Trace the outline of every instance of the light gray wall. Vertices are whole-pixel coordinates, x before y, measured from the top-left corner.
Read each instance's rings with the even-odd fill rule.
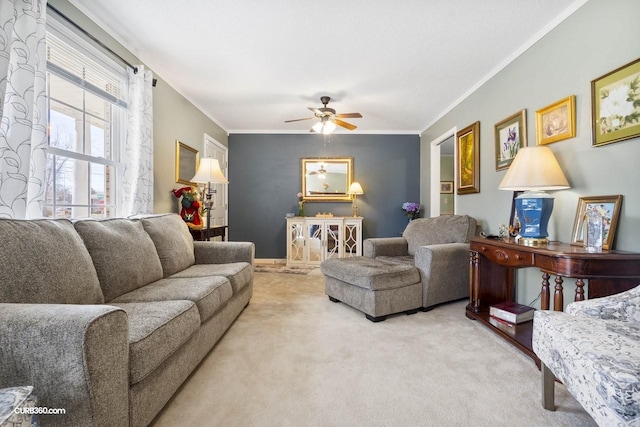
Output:
[[[637,187],[640,180],[640,138],[597,147],[591,147],[591,81],[639,57],[640,26],[637,19],[640,14],[640,2],[636,0],[590,0],[523,54],[424,132],[421,136],[421,164],[430,165],[429,143],[455,126],[460,129],[480,119],[480,194],[456,196],[456,212],[475,216],[487,233],[497,234],[499,225],[509,220],[512,193],[496,189],[506,171],[495,171],[494,124],[523,108],[527,108],[528,138],[529,145],[535,145],[535,111],[572,94],[576,95],[576,113],[577,137],[550,144],[571,185],[571,189],[553,192],[555,204],[549,230],[551,239],[569,242],[579,197],[620,194],[624,196],[615,247],[621,250],[640,251],[640,192]],[[540,274],[532,269],[518,273],[518,303],[530,303],[540,291]],[[565,288],[565,303],[573,298],[573,281],[567,280]],[[423,189],[428,187],[429,177],[428,168],[423,168],[421,175]],[[422,190],[423,204],[428,204],[428,192]]]
[[[158,80],[157,85],[153,90],[153,102],[154,124],[153,130],[154,144],[154,209],[155,213],[170,212],[177,212],[178,206],[175,197],[170,193],[171,189],[183,187],[175,182],[175,141],[178,140],[202,152],[204,147],[204,133],[208,134],[224,145],[228,144],[227,134],[223,129],[205,115],[188,100],[163,81],[161,76],[155,75]],[[141,61],[66,0],[50,0],[47,1],[134,66],[142,63]]]

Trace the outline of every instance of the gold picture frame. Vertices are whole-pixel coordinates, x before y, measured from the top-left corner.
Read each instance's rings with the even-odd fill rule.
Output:
[[[496,171],[507,169],[512,162],[520,148],[527,146],[526,108],[514,114],[495,124],[495,155]]]
[[[301,184],[301,190],[304,202],[350,202],[353,198],[353,194],[348,194],[348,190],[353,180],[353,157],[333,158],[315,158],[301,158],[300,174]]]
[[[456,133],[456,146],[457,150],[456,161],[456,191],[458,195],[471,194],[480,192],[480,175],[479,171],[480,165],[480,121],[475,122]]]
[[[640,58],[591,81],[592,118],[592,146],[599,146],[634,138],[640,136]]]
[[[199,151],[177,140],[176,141],[175,168],[175,179],[177,183],[188,185],[196,186],[198,185],[190,180],[194,177],[199,165]]]
[[[574,221],[571,243],[573,245],[584,246],[584,238],[583,233],[585,214],[590,210],[598,210],[603,216],[604,220],[603,243],[602,248],[606,250],[612,249],[614,244],[615,234],[620,213],[622,201],[622,195],[610,195],[604,196],[580,197]]]
[[[575,95],[571,95],[566,98],[560,100],[548,106],[536,111],[536,133],[537,145],[543,145],[575,137],[576,133],[575,104]]]

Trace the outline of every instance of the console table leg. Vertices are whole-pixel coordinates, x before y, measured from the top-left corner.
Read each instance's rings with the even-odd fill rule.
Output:
[[[584,283],[583,279],[579,278],[576,281],[576,287],[574,301],[584,301]]]
[[[555,280],[556,286],[555,285],[554,300],[554,310],[557,311],[563,311],[563,280],[561,276],[556,276]]]
[[[473,286],[479,283],[478,267],[479,257],[478,252],[470,251],[470,262],[469,281],[470,279],[469,288],[469,305],[473,308],[475,313],[479,312],[479,305],[478,296],[479,286]]]
[[[550,288],[549,281],[550,275],[544,272],[542,275],[543,282],[542,280],[541,303],[541,310],[549,310],[550,304]]]

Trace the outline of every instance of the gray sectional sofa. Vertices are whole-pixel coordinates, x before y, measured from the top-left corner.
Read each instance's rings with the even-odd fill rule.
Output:
[[[176,213],[131,219],[87,220],[73,222],[66,220],[18,220],[0,219],[0,387],[33,386],[39,407],[64,408],[65,415],[39,415],[40,425],[89,426],[143,426],[149,424],[175,392],[248,304],[253,292],[254,244],[247,242],[194,242],[184,222]]]

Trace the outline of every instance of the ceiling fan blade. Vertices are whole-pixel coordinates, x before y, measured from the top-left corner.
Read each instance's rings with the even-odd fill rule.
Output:
[[[306,107],[311,111],[317,116],[322,116],[323,114],[323,112],[316,108],[310,107]]]
[[[343,121],[339,119],[332,119],[332,120],[335,124],[345,128],[349,130],[353,130],[356,129],[357,126],[351,124]]]
[[[297,119],[289,120],[285,120],[285,123],[300,121],[308,120],[316,118],[314,117],[308,117],[306,118]]]
[[[343,113],[341,114],[336,114],[335,117],[340,118],[362,118],[362,115],[359,113]]]

